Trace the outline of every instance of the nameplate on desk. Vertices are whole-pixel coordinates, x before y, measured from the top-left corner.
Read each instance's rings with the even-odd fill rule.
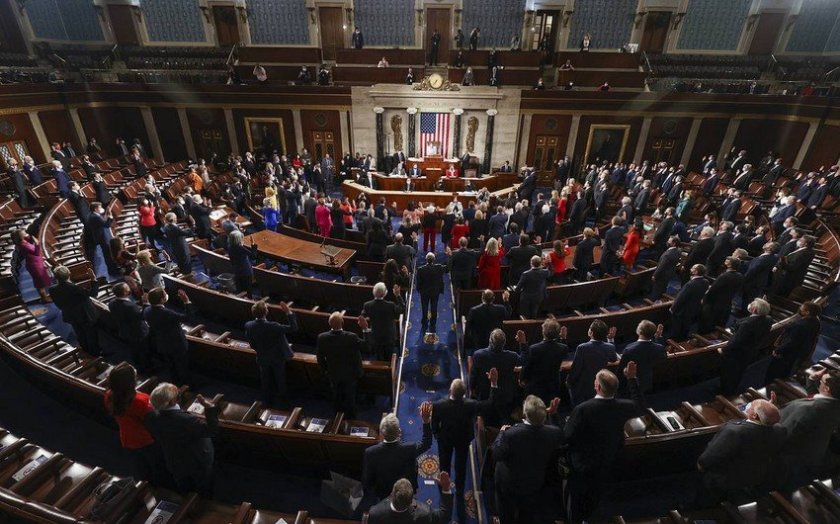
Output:
[[[369,429],[366,427],[351,427],[351,431],[350,432],[351,436],[358,437],[365,437],[369,436]]]
[[[270,415],[264,426],[266,427],[278,429],[282,429],[288,417],[284,415]]]
[[[146,520],[144,524],[165,524],[170,520],[179,509],[179,505],[168,501],[160,501]]]
[[[20,481],[26,477],[30,474],[42,464],[47,461],[47,457],[43,455],[39,455],[38,457],[29,462],[22,468],[15,473],[12,478],[16,482]]]
[[[204,415],[205,409],[203,405],[202,405],[197,401],[196,401],[192,403],[187,410],[190,414],[191,413],[198,415]]]
[[[306,429],[307,432],[311,432],[322,433],[326,427],[329,422],[330,421],[326,419],[322,419],[314,418],[310,420],[309,424]]]

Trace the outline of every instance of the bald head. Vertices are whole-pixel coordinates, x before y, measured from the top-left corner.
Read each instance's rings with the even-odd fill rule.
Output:
[[[780,413],[778,409],[774,404],[767,400],[759,399],[751,402],[746,412],[748,418],[763,425],[770,426],[777,424],[780,420]]]

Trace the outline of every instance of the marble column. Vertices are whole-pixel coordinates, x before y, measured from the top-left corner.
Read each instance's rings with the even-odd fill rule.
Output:
[[[78,137],[79,141],[78,146],[80,151],[84,151],[88,140],[82,124],[78,113],[78,109],[74,108],[70,108],[69,113]]]
[[[419,109],[412,107],[406,110],[409,116],[408,117],[408,157],[417,157],[416,150],[416,116]]]
[[[197,158],[196,151],[186,110],[185,108],[178,108],[177,111],[187,152],[188,157],[194,160]]]
[[[461,108],[457,108],[452,110],[455,116],[454,120],[453,143],[452,153],[450,156],[454,158],[460,158],[461,132],[461,128],[462,116],[465,111]]]
[[[686,142],[681,159],[681,163],[686,166],[689,164],[700,128],[702,121],[702,117],[693,118],[692,124]]]
[[[30,123],[37,138],[38,144],[44,159],[44,162],[48,162],[52,161],[51,150],[48,139],[42,125],[37,111],[30,111],[28,114]]]
[[[819,122],[815,121],[810,123],[809,128],[804,138],[800,148],[792,166],[795,169],[801,169],[804,160],[810,149],[819,126]]]
[[[730,120],[722,141],[720,148],[716,157],[718,160],[720,166],[723,166],[723,159],[732,147],[738,131],[742,118],[736,117]]]
[[[376,116],[376,148],[377,154],[376,161],[377,169],[381,170],[385,169],[384,149],[385,145],[384,122],[383,114],[385,110],[383,107],[376,107],[373,109]]]
[[[490,173],[490,168],[492,153],[493,142],[494,124],[495,115],[499,112],[495,109],[490,109],[486,111],[488,116],[486,128],[485,150],[483,163],[482,165],[482,169],[479,175],[487,173]]]
[[[231,153],[235,155],[239,155],[240,153],[239,145],[232,111],[231,109],[224,109],[224,113]]]
[[[164,162],[164,156],[158,132],[155,125],[152,111],[150,107],[141,107],[140,109],[144,124],[150,144],[154,156],[158,162]]]

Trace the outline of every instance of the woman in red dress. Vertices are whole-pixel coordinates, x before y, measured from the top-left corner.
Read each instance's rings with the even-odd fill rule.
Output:
[[[633,226],[627,236],[623,250],[622,261],[628,272],[632,270],[635,265],[635,262],[640,249],[640,245],[643,229],[643,225],[637,221]]]
[[[156,481],[163,459],[161,450],[144,425],[144,416],[153,409],[148,394],[136,391],[136,370],[129,364],[124,362],[111,369],[108,378],[108,388],[105,393],[104,400],[106,409],[115,419],[119,428],[120,441],[123,448],[129,451],[133,459],[135,479]]]
[[[566,269],[565,257],[569,255],[569,249],[564,240],[555,240],[553,243],[553,249],[546,257],[548,265],[551,269],[551,273],[550,282],[554,284],[561,284],[566,283],[565,273]]]
[[[479,289],[488,289],[495,290],[501,288],[500,268],[501,264],[501,259],[504,255],[504,250],[495,238],[490,238],[487,242],[484,252],[480,256],[478,264],[478,283]]]
[[[469,230],[469,225],[465,223],[465,219],[462,217],[458,217],[455,224],[452,228],[450,244],[451,249],[458,249],[459,245],[459,241],[461,237],[468,237],[470,229]]]

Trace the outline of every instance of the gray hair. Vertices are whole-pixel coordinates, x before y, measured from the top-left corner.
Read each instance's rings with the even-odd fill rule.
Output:
[[[384,298],[387,294],[387,288],[386,284],[382,282],[379,282],[374,285],[373,290],[373,294],[374,298]]]
[[[433,263],[435,260],[435,254],[432,252],[428,252],[425,257],[427,263]]]
[[[164,218],[167,223],[175,224],[177,221],[177,216],[174,212],[170,212],[166,214]]]
[[[392,442],[400,438],[401,432],[401,428],[399,420],[395,414],[389,413],[382,418],[379,428],[381,434],[386,442]]]
[[[751,302],[749,306],[749,310],[754,314],[764,316],[768,315],[771,311],[771,307],[769,303],[765,300],[760,298],[756,298]]]
[[[55,276],[58,281],[65,281],[69,280],[71,273],[69,269],[65,266],[61,265],[54,268],[53,272]]]
[[[491,332],[489,340],[490,347],[498,349],[503,349],[506,343],[506,336],[503,330],[498,327]]]
[[[244,235],[241,231],[235,230],[228,235],[228,240],[231,246],[242,246]]]
[[[546,406],[542,399],[534,395],[530,395],[524,400],[523,407],[524,417],[531,425],[538,426],[542,426],[544,423],[547,416]]]
[[[715,232],[714,228],[713,228],[709,226],[706,226],[702,228],[700,236],[704,238],[710,238],[714,236]]]
[[[153,407],[158,410],[169,408],[175,404],[177,400],[179,391],[178,387],[171,383],[163,382],[154,388],[150,396],[150,401]]]

